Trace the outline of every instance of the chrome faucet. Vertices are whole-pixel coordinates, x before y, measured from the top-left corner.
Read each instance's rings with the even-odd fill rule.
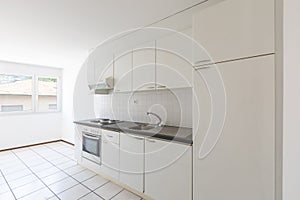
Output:
[[[158,127],[162,126],[162,121],[161,117],[157,114],[152,112],[148,112],[145,114],[150,115],[152,115],[158,118],[159,122],[158,120],[157,126],[160,126]]]

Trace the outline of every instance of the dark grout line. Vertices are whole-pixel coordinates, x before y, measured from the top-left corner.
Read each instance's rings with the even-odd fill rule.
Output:
[[[104,200],[105,200],[105,199],[93,191],[92,193]],[[99,188],[100,188],[100,187],[99,186]]]
[[[91,194],[94,194],[103,200],[106,200],[100,196],[92,191],[93,192],[87,193],[87,194],[83,196],[78,199],[79,200]]]
[[[102,187],[110,182],[112,182],[108,180],[107,182],[93,190],[89,189],[89,188],[82,184],[82,182],[79,182],[80,184],[87,188],[95,194],[101,198],[103,198],[96,193],[94,191]],[[58,152],[52,148],[48,146],[48,144],[43,145],[50,149],[56,152]],[[112,198],[119,194],[120,193],[125,190],[122,186],[123,189],[118,193],[112,197]],[[83,182],[93,178],[94,177],[96,177],[94,176],[92,177],[90,177],[90,178],[83,181]],[[141,199],[143,198],[139,196],[135,194],[133,194],[141,198]],[[81,173],[79,172],[75,174]],[[73,177],[69,175],[71,177],[74,179]],[[60,152],[57,153],[61,154]],[[75,180],[77,181],[76,178]],[[65,156],[64,154],[63,156]],[[72,158],[71,160],[73,160]]]
[[[31,168],[26,164],[25,164],[23,160],[18,157],[18,155],[16,155],[13,151],[12,153],[18,158],[19,158],[22,163],[26,166],[27,166],[28,169],[42,182],[46,187],[47,188],[51,191],[54,195],[55,196],[59,199],[60,199],[48,186],[48,185],[43,182],[41,178],[37,176],[35,172],[33,172]],[[27,196],[35,192],[37,192],[35,191],[26,195],[24,196]],[[42,190],[40,189],[38,190],[37,191]]]
[[[43,145],[55,152],[59,154],[72,160],[76,161],[76,160],[71,158],[60,152],[46,145]]]
[[[93,192],[98,189],[111,182],[112,181],[110,181],[106,179],[104,179],[108,181],[106,182],[100,186],[94,189]]]
[[[25,185],[30,184],[36,180],[34,180],[28,183],[26,183],[15,188],[11,188],[14,190],[20,187],[25,186]],[[27,176],[33,175],[36,176],[33,174],[30,174],[23,176],[19,178],[12,180],[11,182],[15,181],[19,179],[24,178]]]
[[[38,153],[33,150],[31,150],[42,157],[47,161],[53,165],[69,177],[76,181],[77,182],[81,185],[88,189],[88,190],[92,192],[92,190],[86,186],[76,179],[75,178],[64,171],[65,169],[64,170],[56,166],[44,157]],[[79,184],[77,184],[65,190],[60,192],[59,194],[60,194],[76,186],[77,185]],[[98,175],[93,175],[95,176],[89,177],[92,178],[96,176]],[[75,175],[79,173],[81,172],[79,172],[75,174],[74,175]],[[52,148],[48,147],[46,147],[50,149]],[[89,180],[87,179],[83,181]],[[68,156],[63,155],[66,157]],[[73,159],[68,158],[71,160]],[[68,169],[67,167],[66,169]]]
[[[96,173],[96,175],[89,178],[81,182],[80,182],[73,177],[73,176],[82,172],[83,170],[75,174],[71,175],[67,174],[66,172],[61,169],[59,170],[61,170],[70,177],[89,190],[98,196],[103,199],[103,198],[96,193],[94,191],[102,187],[111,181],[109,181],[109,180],[105,183],[93,190],[92,190],[83,184],[83,182],[93,178],[98,175]],[[59,193],[59,194],[64,192],[76,186],[77,185],[79,184],[77,184],[73,186],[72,187],[65,190]],[[57,152],[57,151],[48,146],[49,145],[43,145],[50,149]],[[48,161],[47,159],[42,156],[43,158],[49,162],[50,162],[52,161]],[[41,154],[39,154],[36,152],[39,156]],[[66,156],[62,154],[63,156],[68,157]],[[71,160],[74,160],[72,159],[68,158]],[[57,153],[61,154],[60,152]],[[84,169],[87,170],[89,169]],[[54,163],[50,163],[52,164]],[[72,167],[74,167],[73,165]],[[69,168],[71,168],[70,166]],[[68,169],[67,167],[66,169]],[[90,194],[89,192],[88,194]]]
[[[27,150],[32,152],[34,153],[46,161],[45,163],[38,164],[33,166],[29,166],[24,162],[22,158],[21,158],[16,154],[19,152],[15,152],[12,150],[10,151],[12,154],[14,156],[26,167],[23,169],[22,170],[28,169],[31,171],[31,174],[28,174],[13,180],[11,181],[19,180],[17,179],[23,178],[30,175],[33,175],[45,185],[54,195],[55,196],[58,198],[58,197],[48,186],[42,179],[41,177],[40,179],[37,175],[31,168],[34,167],[47,163],[49,163],[54,167],[55,167],[60,171],[64,172],[66,174],[63,170],[57,167],[56,164],[54,164],[50,162],[46,158],[35,151],[29,147],[28,146]],[[61,164],[66,163],[73,160],[66,156],[63,156],[68,158],[68,161],[66,161],[59,164]],[[34,191],[24,196],[24,197],[40,190],[41,189]],[[43,179],[47,177],[56,174],[54,173],[49,175],[48,175],[44,177],[43,178]],[[68,177],[65,178],[58,181],[57,182],[61,181],[69,177],[68,173],[67,175]],[[13,189],[16,189],[25,185],[27,185],[25,184],[21,186],[19,186]],[[81,184],[80,183],[80,182],[75,179],[75,180],[79,183],[75,185]],[[14,196],[15,196],[12,189],[10,188]],[[43,146],[45,145],[41,145],[39,146]],[[21,170],[17,170],[17,171],[21,171]],[[3,176],[5,175],[1,172],[3,175]],[[53,152],[57,153],[56,151]],[[31,183],[35,181],[30,182]],[[51,199],[53,197],[52,195]],[[67,167],[66,169],[68,169]],[[53,182],[52,184],[54,184]],[[8,182],[7,183],[8,185]]]
[[[1,172],[2,176],[6,183],[9,188],[10,192],[12,193],[15,200],[16,200],[16,197],[12,190],[12,189],[6,179],[3,173],[2,172],[1,168],[0,170],[0,174]]]
[[[80,199],[92,193],[99,197],[102,199],[104,198],[102,197],[96,193],[95,194],[95,190],[96,190],[111,182],[111,181],[108,180],[104,178],[104,179],[108,181],[98,187],[93,190],[92,190],[82,183],[93,178],[99,174],[97,174],[85,180],[81,181],[79,181],[73,177],[73,176],[82,172],[85,170],[91,171],[90,170],[83,167],[84,169],[74,174],[70,175],[64,171],[70,168],[77,166],[77,165],[72,166],[64,169],[59,168],[56,164],[53,163],[44,156],[39,153],[38,154],[38,149],[36,149],[29,147],[28,150],[29,150],[37,155],[46,161],[47,162],[36,165],[30,167],[14,152],[11,151],[14,156],[20,161],[24,164],[25,167],[31,171],[33,175],[45,185],[45,186],[55,195],[49,198],[51,198],[55,196],[59,199],[58,194],[60,194],[76,186],[81,185],[88,189],[90,192],[82,197]],[[57,194],[51,190],[48,186],[42,179],[38,177],[36,173],[31,170],[31,167],[35,167],[46,163],[50,164],[57,169],[67,175],[67,177],[60,180],[56,182],[50,184],[49,186],[62,181],[68,178],[71,178],[77,182],[75,185],[65,190],[64,190]],[[56,153],[68,158],[68,159],[69,160],[59,164],[61,164],[66,163],[70,161],[74,161],[74,160],[67,156],[61,153],[46,145],[39,145],[45,147],[50,150],[54,151]],[[109,199],[113,198],[125,190],[122,186],[122,190]],[[40,190],[44,188],[40,189],[32,192],[24,196],[24,197]],[[56,173],[49,175],[43,177],[43,179],[47,177],[55,174]],[[15,198],[16,199],[12,189],[10,188],[11,191]],[[4,175],[1,170],[1,172],[4,178]],[[29,176],[27,175],[26,175],[22,177]],[[22,186],[18,186],[17,188],[21,187]],[[9,186],[8,182],[7,183]]]
[[[123,188],[122,190],[113,196],[108,200],[110,200],[117,196],[118,195],[123,191],[126,189]]]
[[[42,165],[46,163],[50,163],[53,167],[55,167],[60,170],[62,170],[55,165],[56,164],[51,163],[43,158],[44,157],[40,157],[42,158],[47,162],[40,164],[32,166],[27,166],[31,168],[29,169],[36,167],[40,165]],[[10,182],[15,181],[21,178],[23,178],[30,175],[33,175],[38,176],[35,174],[28,174],[23,176],[16,178],[18,179],[13,179],[8,182]],[[10,175],[10,174],[18,172],[23,170],[28,169],[26,165],[23,165],[26,167],[23,169],[19,170],[12,172],[11,172],[5,175]],[[47,175],[47,176],[41,178],[43,179],[53,175],[58,172],[55,172],[55,173]],[[20,186],[19,186],[13,189],[16,189],[22,186],[27,185],[25,184]],[[68,162],[70,161],[66,161],[64,162],[58,164],[63,164]],[[72,166],[67,168],[66,169],[72,168],[70,167],[74,167]],[[35,182],[33,181],[29,183]],[[34,153],[36,153],[35,151]],[[30,171],[32,171],[31,169]]]

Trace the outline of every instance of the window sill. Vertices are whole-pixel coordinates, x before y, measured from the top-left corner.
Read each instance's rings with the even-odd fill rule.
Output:
[[[50,111],[40,112],[28,111],[12,112],[0,112],[0,117],[9,116],[27,115],[31,115],[46,114],[56,114],[61,113],[63,112],[59,110],[57,111]]]

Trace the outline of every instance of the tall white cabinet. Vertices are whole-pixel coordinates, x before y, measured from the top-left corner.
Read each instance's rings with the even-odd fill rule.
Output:
[[[274,19],[275,13],[274,4],[274,0],[225,0],[204,9],[194,14],[193,21],[193,36],[196,41],[205,48],[212,58],[211,62],[217,62],[270,53],[274,53],[274,25],[275,27]]]
[[[203,158],[199,158],[199,154],[210,120],[202,120],[194,136],[194,199],[218,200],[218,199],[269,200],[274,200],[274,183],[275,165],[274,151],[275,147],[274,120],[275,115],[274,110],[275,105],[274,96],[274,55],[264,57],[227,63],[218,65],[221,74],[224,82],[227,98],[227,103],[226,120],[220,137],[216,145],[207,157]],[[202,80],[195,79],[195,91],[201,101],[195,102],[201,111],[200,115],[212,116],[211,109],[206,109],[211,107],[209,95]],[[211,69],[201,69],[197,73],[205,73]]]
[[[194,82],[193,123],[194,136],[193,155],[193,173],[194,199],[217,200],[221,199],[266,200],[275,200],[275,84],[274,18],[274,0],[263,1],[257,0],[226,0],[201,10],[194,15],[193,28],[193,36],[208,52],[212,58],[211,62],[220,64],[210,65],[205,68],[194,71]],[[211,96],[203,77],[211,75],[216,68],[222,80],[226,96],[225,107],[226,105],[225,122],[219,138],[206,138],[207,131],[210,127],[210,120],[213,116],[223,113],[213,113],[213,108],[219,105],[212,105]],[[205,142],[210,142],[212,150],[204,157],[198,156]]]
[[[193,104],[194,132],[193,161],[194,199],[217,200],[221,199],[266,200],[275,200],[275,84],[274,17],[274,0],[268,0],[263,1],[257,0],[226,0],[201,10],[194,15],[193,29],[193,36],[207,51],[212,57],[211,63],[219,62],[219,64],[208,66],[212,68],[199,69],[194,72],[194,88],[195,96]],[[225,122],[219,138],[207,139],[206,134],[210,127],[210,120],[213,116],[223,113],[213,113],[212,108],[217,106],[211,104],[211,97],[203,77],[210,75],[215,67],[218,71],[223,82],[226,96],[226,109]],[[205,142],[209,142],[212,149],[204,158],[199,155]]]

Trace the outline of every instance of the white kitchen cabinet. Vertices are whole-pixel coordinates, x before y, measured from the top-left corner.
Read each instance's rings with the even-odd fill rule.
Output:
[[[193,36],[197,42],[204,47],[211,56],[213,61],[216,62],[263,54],[274,53],[274,23],[275,25],[274,16],[274,0],[226,0],[202,9],[196,13],[195,13],[193,21]],[[202,58],[198,58],[199,62]]]
[[[143,192],[144,188],[143,184],[144,182],[144,177],[143,179],[144,173],[144,138],[128,134],[121,134],[120,137],[120,180],[121,182],[138,191]]]
[[[156,76],[156,88],[159,89],[163,89],[170,88],[168,89],[192,87],[192,71],[193,69],[191,64],[185,60],[179,57],[172,53],[161,50],[157,50],[157,55]]]
[[[152,139],[145,139],[145,194],[156,200],[164,200],[168,199],[177,200],[192,200],[192,147],[188,145],[175,143],[167,141],[156,140]]]
[[[114,73],[114,80],[115,84],[114,89],[115,92],[125,92],[132,91],[132,51],[127,51],[129,52],[126,52],[121,55],[117,55],[115,56]]]
[[[82,132],[84,128],[82,125],[76,124],[75,129],[75,134],[74,138],[75,146],[75,158],[79,164],[81,159],[82,145]]]
[[[193,59],[192,42],[188,36],[191,36],[192,32],[191,28],[183,30],[179,33],[174,33],[166,35],[156,40],[156,83],[157,89],[174,88],[183,88],[192,86],[192,64]],[[178,48],[179,45],[182,48]]]
[[[142,44],[133,49],[133,89],[134,91],[139,90],[151,90],[155,89],[155,42],[152,42],[148,43]]]
[[[194,88],[195,93],[194,106],[194,121],[193,125],[194,135],[193,152],[194,158],[194,199],[217,200],[223,199],[264,200],[274,200],[275,150],[275,115],[274,111],[275,105],[274,55],[268,56],[219,64],[218,63],[217,67],[224,83],[226,95],[226,114],[225,123],[220,135],[219,140],[212,132],[205,140],[208,127],[223,124],[210,124],[210,119],[216,115],[211,112],[211,103],[210,94],[207,90],[206,84],[201,77],[208,77],[211,73],[212,68],[202,69],[196,72]],[[213,108],[218,108],[220,102],[216,101]],[[202,110],[199,116],[197,110]],[[218,112],[217,115],[223,114]],[[218,91],[211,91],[215,93]]]
[[[106,130],[102,130],[102,173],[103,173],[117,180],[119,179],[119,167],[120,155],[119,136],[119,132],[110,131]]]
[[[113,77],[113,71],[114,65],[113,67],[114,61],[113,63],[114,57],[114,55],[113,54],[109,54],[99,55],[98,52],[92,52],[94,53],[90,55],[88,61],[88,68],[87,72],[89,77],[89,84],[94,84],[98,83],[102,81],[106,78]]]

